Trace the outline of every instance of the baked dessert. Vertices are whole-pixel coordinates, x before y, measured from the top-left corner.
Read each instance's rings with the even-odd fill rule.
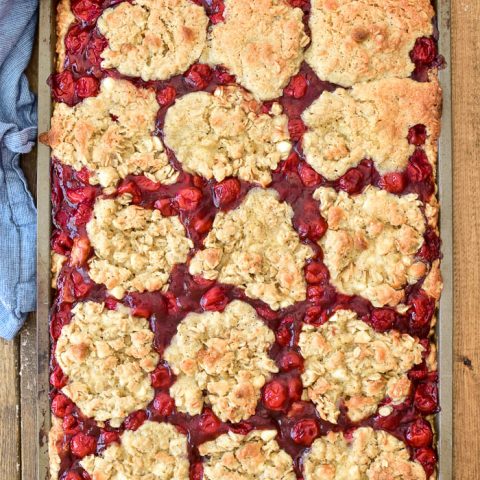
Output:
[[[345,0],[59,0],[57,20],[57,67],[50,79],[54,104],[51,130],[40,138],[52,147],[52,228],[51,283],[54,290],[50,321],[52,426],[49,438],[51,480],[226,480],[283,479],[433,480],[437,475],[434,417],[439,408],[435,336],[436,309],[442,288],[436,174],[441,98],[436,72],[441,63],[434,36],[433,11],[429,0]]]

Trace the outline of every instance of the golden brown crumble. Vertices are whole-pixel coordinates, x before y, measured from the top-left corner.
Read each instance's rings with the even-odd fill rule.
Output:
[[[427,127],[427,139],[424,149],[431,164],[435,169],[440,123],[441,92],[437,79],[423,83],[408,79],[387,79],[378,81],[353,85],[353,89],[347,90],[338,88],[333,92],[325,92],[301,115],[308,129],[303,138],[303,147],[307,162],[320,174],[331,180],[338,178],[350,168],[357,166],[363,158],[371,158],[380,173],[404,170],[415,149],[414,145],[409,144],[407,138],[409,128],[421,123]]]
[[[297,233],[292,226],[293,209],[286,203],[279,201],[277,191],[255,188],[250,191],[239,207],[229,212],[218,212],[211,230],[204,242],[205,249],[198,252],[193,258],[190,265],[190,273],[244,288],[247,297],[264,300],[274,310],[291,305],[297,301],[305,300],[306,295],[306,284],[303,273],[304,262],[313,255],[312,248],[301,244]]]
[[[99,30],[107,39],[109,44],[101,55],[103,59],[102,68],[116,68],[120,73],[134,77],[140,77],[144,80],[165,80],[175,75],[182,73],[199,58],[205,46],[208,18],[203,8],[189,0],[136,0],[132,3],[126,2],[105,10],[97,23]]]
[[[320,201],[321,214],[328,221],[328,230],[319,243],[324,250],[324,261],[329,270],[331,282],[341,293],[352,295],[360,295],[371,301],[374,306],[397,306],[404,298],[404,287],[408,284],[415,284],[426,272],[426,264],[415,260],[415,255],[424,242],[425,222],[421,209],[421,203],[415,194],[408,194],[400,197],[369,185],[361,194],[350,196],[344,191],[337,192],[331,188],[321,187],[315,191],[314,198]]]
[[[299,342],[301,353],[305,360],[305,368],[302,378],[304,389],[304,398],[314,401],[321,418],[336,424],[339,413],[340,400],[344,400],[350,419],[356,422],[375,413],[379,402],[388,396],[394,405],[404,401],[410,390],[411,383],[406,374],[414,365],[421,363],[423,347],[412,337],[393,330],[387,333],[379,333],[358,318],[354,312],[346,310],[339,310],[325,323],[318,327],[305,324],[300,335]]]
[[[297,73],[303,60],[304,48],[309,44],[309,39],[305,33],[302,19],[303,13],[300,9],[291,7],[286,0],[225,0],[224,21],[213,26],[208,36],[208,44],[202,59],[209,64],[223,65],[236,76],[239,83],[252,92],[254,96],[261,100],[270,100],[281,95],[291,76]]]
[[[178,327],[177,332],[164,355],[177,378],[170,391],[178,409],[193,415],[201,413],[205,399],[209,403],[217,416],[224,421],[238,422],[247,419],[254,414],[261,389],[272,373],[278,370],[273,360],[268,357],[268,351],[274,340],[274,334],[257,315],[253,307],[240,301],[232,301],[223,312],[189,313]]]
[[[121,443],[112,443],[98,456],[90,455],[81,460],[80,464],[94,480],[117,480],[121,479],[136,480],[189,480],[189,465],[187,447],[187,438],[172,425],[150,421],[147,421],[135,431],[125,430],[121,437]]]
[[[410,459],[410,454],[403,442],[384,431],[376,431],[371,428],[363,427],[354,431],[351,439],[344,438],[342,433],[329,432],[327,436],[318,438],[304,456],[304,472],[305,480],[336,480],[340,479],[357,480],[426,480],[426,474],[421,464]]]
[[[176,181],[178,174],[169,163],[161,140],[152,134],[155,127],[156,116],[159,107],[153,91],[136,87],[128,81],[109,78],[102,79],[99,96],[87,98],[72,108],[61,102],[55,105],[50,131],[41,139],[52,148],[52,156],[78,171],[87,166],[90,172],[90,182],[105,187],[115,186],[119,179],[124,178],[129,174],[144,174],[154,181],[168,184]]]
[[[321,79],[344,86],[350,86],[356,83],[390,77],[408,77],[415,69],[409,55],[418,37],[429,36],[433,33],[432,19],[435,13],[430,0],[383,0],[379,2],[371,0],[312,0],[312,8],[309,23],[312,34],[312,43],[305,56],[307,61]]]
[[[177,216],[163,217],[158,209],[150,210],[131,204],[130,196],[127,194],[115,199],[98,199],[95,204],[92,218],[87,225],[87,233],[94,251],[94,256],[89,262],[89,275],[95,282],[104,284],[115,298],[122,298],[126,291],[155,291],[161,289],[167,284],[171,271],[176,264],[185,262],[188,254],[193,245],[192,241],[186,237],[185,229]]]
[[[262,112],[262,105],[244,90],[235,86],[217,88],[214,93],[198,92],[185,95],[174,104],[167,112],[164,129],[166,145],[173,150],[187,172],[199,174],[208,179],[214,177],[218,182],[229,176],[237,176],[245,181],[257,182],[264,186],[271,182],[271,171],[276,168],[280,160],[286,159],[291,149],[287,125],[287,117],[281,113],[281,107],[276,103],[271,115]]]
[[[204,480],[256,480],[260,479],[271,480],[295,480],[296,476],[293,470],[293,463],[291,458],[285,451],[281,450],[276,440],[277,430],[255,430],[246,435],[242,435],[231,432],[220,436],[214,440],[200,445],[199,449],[200,455],[205,456],[203,465],[204,469]]]
[[[83,414],[98,421],[110,420],[112,425],[118,426],[127,415],[136,410],[144,408],[153,398],[154,394],[149,375],[157,365],[159,357],[153,348],[153,333],[149,328],[148,321],[142,318],[132,316],[127,308],[119,305],[116,310],[108,310],[101,303],[88,302],[77,304],[72,311],[72,321],[63,327],[56,347],[55,356],[62,370],[69,378],[67,385],[61,391],[78,405]]]

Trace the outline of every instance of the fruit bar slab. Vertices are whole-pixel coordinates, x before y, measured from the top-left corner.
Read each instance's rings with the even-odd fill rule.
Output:
[[[50,318],[52,427],[49,438],[51,480],[432,480],[438,477],[434,415],[439,411],[435,322],[441,288],[436,169],[442,95],[436,75],[444,60],[438,53],[433,8],[429,0],[59,0],[57,7],[56,71],[49,78],[54,105],[51,127],[40,139],[51,147],[52,221],[51,254],[53,301]]]

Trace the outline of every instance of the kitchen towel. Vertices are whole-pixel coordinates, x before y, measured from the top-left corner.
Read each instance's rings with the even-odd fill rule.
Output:
[[[35,249],[36,237],[36,213],[32,197],[29,192],[24,175],[19,165],[20,155],[29,152],[35,144],[37,129],[36,98],[30,91],[24,72],[30,60],[37,22],[37,0],[0,0],[0,337],[11,340],[21,327],[25,319],[27,313],[35,309],[36,295]]]

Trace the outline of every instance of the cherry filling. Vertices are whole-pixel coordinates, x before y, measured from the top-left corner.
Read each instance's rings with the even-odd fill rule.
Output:
[[[290,156],[273,172],[271,186],[293,209],[293,224],[302,242],[313,248],[314,256],[304,267],[307,290],[307,300],[276,312],[260,301],[249,299],[241,289],[189,275],[187,265],[179,265],[172,271],[168,292],[128,293],[121,302],[108,296],[105,287],[92,282],[88,275],[88,261],[93,253],[87,240],[86,225],[91,218],[94,203],[101,194],[101,188],[90,185],[88,170],[78,171],[54,161],[52,165],[52,250],[68,258],[58,277],[57,295],[51,310],[50,327],[53,350],[63,327],[71,321],[71,310],[77,301],[103,301],[108,309],[116,309],[119,302],[129,306],[135,315],[148,318],[154,335],[154,348],[162,355],[176,331],[178,324],[189,312],[222,311],[231,300],[238,299],[250,303],[276,335],[270,353],[280,370],[263,387],[255,416],[237,424],[222,423],[207,405],[200,415],[190,416],[177,411],[168,390],[176,378],[163,360],[151,374],[151,382],[156,394],[146,409],[131,413],[119,428],[112,428],[108,423],[100,428],[93,420],[83,417],[77,408],[60,390],[69,381],[51,355],[51,408],[54,415],[62,420],[64,431],[61,456],[60,478],[70,480],[89,479],[79,465],[81,458],[92,453],[100,453],[110,444],[117,441],[125,429],[136,430],[147,420],[168,421],[187,435],[192,479],[201,479],[203,469],[197,445],[230,431],[245,434],[254,429],[276,428],[280,445],[294,458],[297,475],[301,475],[301,456],[315,439],[332,430],[348,433],[362,425],[385,430],[405,441],[415,459],[422,463],[427,473],[434,469],[436,462],[431,428],[424,417],[438,411],[437,376],[427,369],[428,337],[436,302],[421,289],[422,279],[415,285],[407,287],[404,302],[409,309],[403,315],[390,308],[375,308],[364,298],[340,294],[333,286],[318,243],[329,227],[312,195],[319,186],[326,186],[355,195],[371,184],[397,195],[416,193],[423,202],[428,201],[435,190],[432,167],[423,149],[428,136],[425,125],[412,125],[406,138],[415,150],[405,170],[381,175],[371,160],[365,159],[334,182],[325,179],[306,162],[301,146],[306,127],[301,119],[302,112],[325,91],[333,91],[337,86],[321,81],[305,62],[286,87],[279,101],[288,117],[288,128],[294,144]],[[408,373],[413,388],[402,405],[390,405],[392,413],[386,416],[376,415],[356,424],[349,419],[346,407],[342,405],[337,425],[321,420],[312,403],[301,401],[303,387],[301,379],[304,363],[298,349],[298,339],[303,323],[322,325],[339,308],[351,309],[380,333],[393,329],[420,337],[425,347],[424,361]],[[171,165],[180,172],[177,184],[166,186],[155,183],[143,176],[130,175],[118,183],[117,194],[130,194],[133,203],[146,208],[156,208],[165,216],[178,215],[194,245],[191,256],[201,248],[218,212],[237,208],[253,185],[233,177],[217,182],[185,173],[173,152],[167,149]],[[94,25],[103,10],[121,0],[72,0],[72,10],[77,20],[65,37],[65,70],[50,77],[53,99],[71,105],[98,94],[101,79],[106,77],[125,78],[116,71],[101,69],[101,54],[108,43]],[[200,90],[211,92],[218,86],[234,83],[236,78],[222,66],[214,67],[196,63],[183,74],[163,82],[144,82],[139,79],[130,79],[136,86],[154,88],[159,106],[155,134],[163,138],[163,124],[168,107],[185,94]],[[413,78],[424,81],[429,68],[442,65],[433,38],[418,39],[410,55],[416,66]],[[417,258],[429,265],[440,257],[440,241],[434,229],[427,228]],[[224,5],[221,0],[194,0],[206,9],[212,24],[223,21]],[[291,5],[302,9],[307,23],[310,7],[309,0],[290,0]],[[270,112],[270,102],[264,105],[265,114]],[[389,405],[388,397],[382,405]]]

